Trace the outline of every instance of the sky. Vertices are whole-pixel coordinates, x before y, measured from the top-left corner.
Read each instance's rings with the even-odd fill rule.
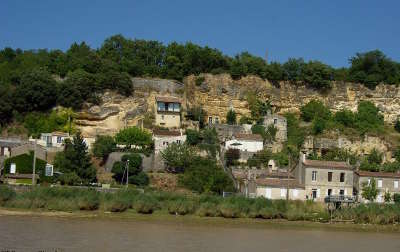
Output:
[[[72,43],[84,41],[94,48],[100,47],[105,38],[118,34],[134,39],[158,40],[166,44],[175,41],[183,43],[190,41],[203,46],[207,45],[220,50],[224,53],[232,56],[243,51],[247,51],[263,58],[267,53],[269,61],[285,62],[289,57],[301,57],[307,60],[318,60],[336,67],[348,66],[348,59],[356,53],[379,49],[392,59],[400,62],[400,1],[372,0],[259,0],[179,0],[145,0],[141,1],[131,0],[33,0],[0,0],[0,48],[8,47],[27,49],[37,49],[42,48],[67,50]]]

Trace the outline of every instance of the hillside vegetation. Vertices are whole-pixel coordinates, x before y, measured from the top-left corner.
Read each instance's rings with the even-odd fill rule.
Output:
[[[377,50],[364,53],[358,53],[350,59],[350,67],[337,69],[318,61],[305,62],[302,58],[297,59],[291,58],[285,63],[272,62],[268,63],[263,59],[245,52],[232,57],[225,55],[219,50],[190,43],[180,44],[175,42],[165,45],[157,41],[137,40],[127,39],[120,35],[116,35],[106,39],[100,48],[96,49],[90,48],[85,42],[72,44],[67,51],[42,49],[34,50],[26,50],[6,48],[0,51],[0,125],[5,125],[16,119],[23,121],[26,114],[33,112],[45,112],[57,105],[77,110],[81,108],[85,102],[98,103],[100,94],[109,88],[127,96],[133,92],[130,77],[140,76],[145,77],[159,77],[181,81],[184,77],[192,74],[197,75],[201,73],[230,73],[233,78],[237,79],[247,75],[255,75],[268,80],[277,85],[279,81],[288,81],[294,85],[303,84],[318,90],[325,90],[331,88],[331,81],[346,81],[362,83],[372,89],[379,83],[396,84],[400,83],[400,64],[388,58],[381,52]]]

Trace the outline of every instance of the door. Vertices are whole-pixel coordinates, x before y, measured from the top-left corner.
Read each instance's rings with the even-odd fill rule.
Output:
[[[312,189],[312,199],[316,199],[317,197],[317,189]]]

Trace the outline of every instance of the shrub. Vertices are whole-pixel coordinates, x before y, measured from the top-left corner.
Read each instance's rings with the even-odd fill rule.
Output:
[[[93,191],[95,190],[90,190],[82,197],[79,199],[78,204],[80,210],[96,210],[99,208],[100,202],[99,192]]]
[[[128,180],[130,184],[132,184],[140,186],[147,186],[149,183],[149,178],[147,174],[144,172],[142,171],[137,174],[132,176],[130,176]]]
[[[268,219],[273,219],[281,217],[278,211],[278,210],[272,207],[265,207],[259,210],[259,215],[261,218]]]
[[[81,184],[82,181],[81,180],[78,175],[74,172],[69,172],[71,173],[66,173],[59,176],[59,180],[62,185],[76,185]]]
[[[393,201],[398,204],[400,203],[400,194],[399,193],[395,193],[393,196]]]
[[[197,211],[197,214],[202,217],[216,217],[219,215],[218,210],[218,205],[212,202],[205,202],[201,204]]]
[[[189,200],[185,199],[187,200],[182,200],[170,201],[168,204],[168,212],[171,214],[175,214],[184,215],[189,214],[194,212],[195,208],[193,201]]]
[[[196,86],[198,86],[203,85],[201,84],[205,81],[205,77],[201,76],[196,77],[196,81],[195,79]]]
[[[136,211],[137,213],[146,214],[150,214],[154,212],[158,207],[157,201],[154,198],[154,197],[142,195],[140,195],[140,197],[134,202],[133,207]]]
[[[0,186],[0,204],[2,204],[12,199],[16,196],[16,192],[12,189],[7,186]]]
[[[232,109],[231,109],[227,112],[226,119],[227,124],[234,125],[236,124],[236,112]]]
[[[220,204],[218,208],[219,211],[221,216],[225,218],[237,218],[241,216],[241,212],[239,206],[236,204],[226,202],[221,204]]]

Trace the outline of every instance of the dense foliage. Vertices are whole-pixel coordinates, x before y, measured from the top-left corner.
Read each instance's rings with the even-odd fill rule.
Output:
[[[145,130],[141,129],[137,127],[130,127],[121,130],[116,134],[115,139],[116,143],[120,144],[121,145],[126,145],[129,149],[129,147],[133,147],[137,149],[145,150],[151,148],[152,146],[152,138],[151,133]]]
[[[330,89],[332,80],[341,81],[351,81],[365,84],[368,88],[374,88],[378,83],[399,84],[400,80],[400,70],[399,63],[388,58],[379,50],[362,53],[358,53],[350,59],[351,65],[349,69],[344,68],[336,69],[318,61],[305,62],[302,58],[291,58],[283,64],[276,62],[267,63],[263,58],[244,52],[232,57],[225,55],[220,51],[206,46],[202,47],[189,42],[184,44],[173,42],[167,45],[152,40],[128,39],[120,35],[115,35],[106,39],[100,48],[96,49],[90,48],[85,42],[72,44],[67,51],[39,49],[35,50],[26,50],[7,48],[0,50],[0,124],[4,124],[13,119],[13,112],[25,113],[32,111],[46,111],[57,104],[75,109],[80,109],[85,102],[97,103],[99,95],[107,89],[115,90],[123,95],[129,95],[133,91],[130,78],[136,76],[169,78],[181,81],[184,77],[192,74],[197,75],[201,73],[229,73],[235,79],[248,75],[256,75],[271,81],[274,85],[278,85],[280,81],[288,81],[296,85],[307,85],[318,90]],[[195,80],[197,85],[201,85],[204,80],[200,77]]]
[[[54,168],[60,171],[65,174],[78,177],[85,183],[96,182],[96,170],[92,164],[87,145],[86,145],[80,132],[77,132],[72,141],[68,139],[65,142],[65,147],[63,152],[57,153],[54,163]]]
[[[112,169],[113,177],[117,182],[121,183],[125,183],[128,176],[128,183],[133,184],[140,186],[144,186],[149,184],[149,179],[146,173],[142,172],[142,157],[136,153],[128,154],[122,156],[121,161],[115,162]]]
[[[111,136],[105,136],[99,135],[101,136],[97,136],[96,139],[95,143],[93,145],[93,149],[92,151],[94,156],[98,158],[101,158],[104,163],[108,157],[108,155],[116,149],[116,144],[113,137]]]

